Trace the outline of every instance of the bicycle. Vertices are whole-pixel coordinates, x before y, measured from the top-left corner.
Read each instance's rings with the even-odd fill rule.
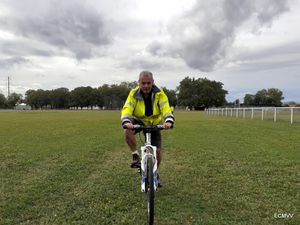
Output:
[[[140,169],[141,179],[141,191],[147,193],[147,219],[149,225],[154,223],[154,194],[158,187],[157,170],[157,154],[156,156],[157,147],[152,145],[151,144],[151,131],[160,130],[164,129],[164,125],[154,125],[150,126],[138,125],[133,125],[133,131],[138,129],[144,131],[145,135],[145,142],[143,146],[141,146],[141,165]]]

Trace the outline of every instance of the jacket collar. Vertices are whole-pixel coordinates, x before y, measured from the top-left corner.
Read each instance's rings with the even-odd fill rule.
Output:
[[[134,93],[133,97],[140,100],[143,100],[142,93],[141,95],[141,90],[139,86],[137,86],[134,91]],[[159,92],[160,92],[160,89],[155,85],[153,85],[152,90],[153,95],[154,95]]]

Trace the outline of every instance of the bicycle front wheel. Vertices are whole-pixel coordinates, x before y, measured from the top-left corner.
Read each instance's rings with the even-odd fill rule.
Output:
[[[147,160],[147,181],[148,187],[146,187],[147,191],[148,207],[148,224],[151,225],[153,224],[154,220],[154,183],[153,166],[153,158],[151,157],[150,156]]]

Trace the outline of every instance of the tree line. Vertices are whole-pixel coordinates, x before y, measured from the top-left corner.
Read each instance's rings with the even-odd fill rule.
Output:
[[[10,94],[7,98],[2,94],[0,92],[0,108],[12,108],[17,104],[23,102],[32,107],[32,109],[78,109],[98,107],[102,109],[121,109],[126,101],[129,91],[137,86],[137,82],[121,82],[123,83],[110,85],[105,84],[96,88],[93,88],[89,86],[83,87],[78,87],[70,91],[68,88],[63,87],[51,90],[45,90],[41,89],[35,90],[31,89],[26,91],[24,99],[21,94],[15,93]],[[170,90],[165,87],[162,88],[168,97],[170,105],[175,107],[177,106],[188,107],[192,109],[202,109],[212,107],[219,107],[236,105],[238,100],[234,102],[226,102],[226,96],[229,92],[223,88],[223,83],[218,81],[210,80],[206,78],[196,78],[185,77],[180,83],[178,87],[174,90]],[[244,106],[281,106],[283,97],[282,92],[278,89],[273,88],[260,90],[254,95],[246,94],[244,98]]]
[[[271,89],[263,89],[256,92],[258,93],[254,94],[246,94],[244,98],[244,106],[271,106],[278,107],[282,106],[282,100],[284,99],[282,91],[278,90],[280,89],[273,88],[269,88]]]

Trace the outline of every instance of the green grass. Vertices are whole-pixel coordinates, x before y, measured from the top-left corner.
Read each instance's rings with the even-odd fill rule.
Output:
[[[124,142],[123,133],[119,121],[119,112],[103,111],[0,111],[0,224],[52,224],[146,224],[146,195],[140,192],[139,177],[135,170],[129,168],[131,157],[130,152]],[[299,197],[300,125],[292,126],[287,123],[274,123],[270,121],[248,120],[210,116],[197,112],[175,112],[177,126],[172,131],[163,131],[163,160],[160,173],[164,187],[156,193],[155,220],[157,224],[203,224],[207,225],[224,224],[299,224]],[[294,213],[293,219],[274,219],[274,213]]]

